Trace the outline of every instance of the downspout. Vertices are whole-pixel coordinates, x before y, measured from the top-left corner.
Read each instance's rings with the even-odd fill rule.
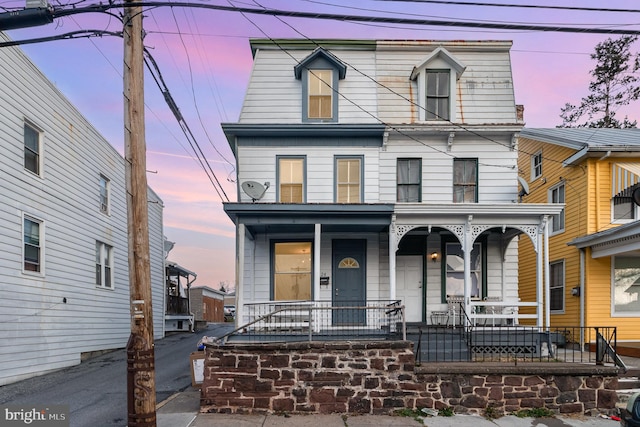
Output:
[[[236,251],[237,255],[236,260],[236,306],[235,327],[238,328],[244,321],[243,309],[244,301],[243,295],[244,289],[244,261],[245,239],[245,225],[238,222],[236,228],[237,237],[236,240]]]

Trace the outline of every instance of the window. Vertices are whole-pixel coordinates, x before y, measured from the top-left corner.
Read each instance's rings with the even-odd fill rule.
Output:
[[[362,176],[362,158],[358,157],[357,158],[337,157],[336,162],[336,203],[361,203],[362,199],[362,188],[361,184]]]
[[[110,180],[100,174],[99,182],[100,190],[100,211],[106,214],[110,213],[109,212],[109,207],[110,197],[109,199],[110,191]]]
[[[426,72],[426,112],[425,116],[426,120],[450,120],[450,70],[440,71],[432,71],[430,70]]]
[[[534,180],[541,177],[542,175],[542,152],[540,151],[531,156],[531,180]]]
[[[473,203],[477,202],[477,159],[454,159],[453,182],[453,203]]]
[[[636,183],[625,188],[612,197],[612,218],[613,222],[628,222],[637,218],[637,207],[633,199],[633,194],[636,189],[640,188],[640,183]]]
[[[613,313],[620,315],[630,315],[637,316],[640,312],[640,257],[620,256],[614,256],[614,264],[612,285],[613,305]]]
[[[31,272],[42,273],[42,254],[43,250],[42,245],[43,241],[42,237],[43,229],[43,222],[31,217],[24,216],[23,221],[23,268],[25,272]]]
[[[312,272],[312,242],[308,241],[302,241],[300,242],[280,242],[274,243],[273,250],[273,258],[274,262],[273,271],[273,299],[278,301],[293,300],[311,300]]]
[[[421,202],[421,159],[397,159],[397,202]]]
[[[305,158],[301,157],[278,157],[278,201],[282,203],[303,203],[305,198],[304,178],[305,162]]]
[[[332,85],[333,74],[333,70],[320,70],[317,69],[308,71],[308,119],[326,119],[331,120],[333,117],[333,83]]]
[[[550,298],[549,307],[550,311],[556,311],[554,312],[564,311],[565,285],[565,274],[564,261],[560,261],[558,262],[550,263],[549,267],[550,277]]]
[[[113,287],[112,273],[113,263],[113,247],[104,243],[96,240],[96,285],[100,287],[112,289]]]
[[[561,184],[549,190],[549,203],[564,204],[565,202],[565,188],[564,184]],[[552,216],[551,221],[551,232],[554,233],[564,231],[565,223],[565,211],[564,209],[558,214]]]
[[[446,301],[446,295],[464,295],[464,254],[460,243],[456,242],[446,243],[446,284],[442,300]],[[482,252],[482,245],[479,243],[474,243],[471,255],[470,263],[471,285],[471,298],[482,298],[483,289]]]
[[[24,125],[24,168],[32,172],[37,175],[40,175],[40,159],[41,153],[40,132],[30,125],[26,123]]]

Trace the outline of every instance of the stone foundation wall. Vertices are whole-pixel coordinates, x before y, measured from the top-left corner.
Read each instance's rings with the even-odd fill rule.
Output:
[[[207,346],[201,397],[201,410],[205,412],[246,413],[322,413],[393,414],[395,410],[452,407],[456,413],[483,413],[488,407],[506,413],[528,408],[545,408],[562,413],[582,413],[589,410],[612,411],[617,401],[615,372],[590,368],[568,369],[565,364],[544,363],[536,370],[534,364],[524,364],[520,367],[484,364],[434,364],[424,367],[416,367],[411,341],[373,341],[369,342],[282,343],[275,344]]]

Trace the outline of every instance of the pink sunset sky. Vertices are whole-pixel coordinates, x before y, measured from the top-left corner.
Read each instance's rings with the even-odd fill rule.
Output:
[[[171,93],[230,200],[235,202],[237,195],[233,155],[221,130],[220,122],[237,122],[252,66],[249,38],[305,38],[471,40],[512,40],[513,45],[511,53],[516,102],[525,106],[525,121],[527,127],[554,127],[561,124],[560,109],[566,102],[577,103],[588,94],[589,74],[595,64],[590,58],[596,44],[616,35],[480,29],[365,23],[252,15],[203,9],[160,7],[144,11],[145,45],[153,56]],[[145,79],[148,183],[164,202],[164,233],[175,245],[168,258],[199,275],[195,286],[233,287],[235,279],[235,228],[222,209],[222,201],[197,160],[193,151],[151,77]],[[67,96],[108,141],[123,154],[122,39],[105,35],[100,38],[56,41],[25,45],[21,47],[47,77]],[[244,2],[214,0],[207,4],[339,14],[556,26],[640,30],[640,13],[595,12],[536,8],[515,8],[433,3],[421,1],[349,0],[317,1],[303,0]],[[80,29],[121,31],[121,22],[115,17],[107,14],[85,13],[59,19],[46,26],[10,31],[9,36],[15,40],[63,34]],[[569,1],[547,0],[512,1],[495,0],[491,3],[626,9],[640,9],[637,0],[581,0]],[[618,118],[639,119],[639,104],[618,111]],[[0,10],[24,7],[24,0],[0,0]],[[76,5],[85,6],[95,2],[86,0]]]

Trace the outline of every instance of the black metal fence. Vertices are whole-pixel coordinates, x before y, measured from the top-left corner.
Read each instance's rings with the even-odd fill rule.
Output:
[[[463,326],[455,328],[444,326],[425,326],[408,330],[408,338],[416,341],[415,349],[417,362],[496,361],[558,361],[574,363],[591,363],[601,365],[610,363],[625,367],[616,354],[617,338],[616,327],[588,327],[560,326],[545,328],[530,326],[514,325],[512,326],[486,327]]]

